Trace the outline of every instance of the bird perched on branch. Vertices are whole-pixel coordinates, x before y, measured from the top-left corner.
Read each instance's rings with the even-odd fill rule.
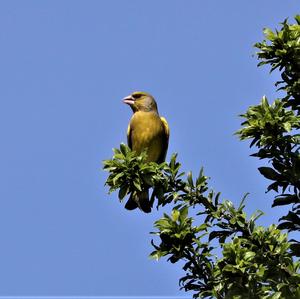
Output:
[[[169,127],[165,118],[159,116],[156,101],[151,95],[145,92],[136,91],[123,99],[123,102],[129,105],[133,111],[133,115],[129,123],[127,133],[127,141],[130,148],[138,154],[145,150],[147,151],[147,162],[151,162],[162,163],[165,159],[167,151],[169,138]],[[146,213],[150,213],[152,204],[150,203],[148,190],[136,193],[131,194],[129,199],[125,206],[126,209],[132,210],[138,207]]]

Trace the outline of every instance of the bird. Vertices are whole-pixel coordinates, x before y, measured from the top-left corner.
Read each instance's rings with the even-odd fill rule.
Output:
[[[170,131],[167,120],[159,115],[156,101],[153,96],[146,92],[136,91],[123,99],[123,103],[129,105],[132,110],[133,114],[130,120],[127,131],[127,142],[130,149],[138,155],[142,153],[145,149],[147,154],[146,162],[152,162],[161,163],[165,161],[168,147]],[[126,209],[131,210],[138,208],[144,212],[149,213],[151,212],[152,204],[149,199],[149,190],[139,192],[131,193],[128,201],[125,206]]]

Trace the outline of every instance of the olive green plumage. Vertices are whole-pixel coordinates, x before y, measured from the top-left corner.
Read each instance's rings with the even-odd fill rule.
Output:
[[[165,118],[159,116],[156,102],[152,96],[145,92],[141,92],[137,91],[123,99],[123,102],[129,105],[133,111],[133,115],[129,123],[127,133],[127,138],[128,146],[139,155],[145,148],[147,151],[147,161],[150,162],[162,163],[165,159],[168,147],[169,133],[169,129],[168,124]],[[152,204],[149,200],[149,193],[148,190],[135,194],[131,194],[129,199],[125,206],[127,209],[131,210],[138,207],[143,211],[147,213],[151,211]]]

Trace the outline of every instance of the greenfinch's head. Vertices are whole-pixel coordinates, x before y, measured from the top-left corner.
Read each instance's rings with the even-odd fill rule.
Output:
[[[145,92],[137,91],[136,91],[131,94],[123,99],[123,102],[129,105],[133,111],[134,112],[141,111],[146,112],[150,112],[152,111],[157,112],[157,106],[156,102],[153,97],[149,94]]]

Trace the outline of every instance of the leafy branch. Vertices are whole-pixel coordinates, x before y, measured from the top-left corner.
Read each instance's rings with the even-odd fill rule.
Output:
[[[266,178],[273,182],[267,187],[267,191],[274,191],[280,194],[275,197],[273,203],[273,207],[287,205],[292,205],[288,214],[280,218],[281,222],[278,228],[293,231],[300,231],[300,136],[297,132],[300,126],[300,16],[295,16],[296,24],[289,24],[287,20],[284,21],[280,30],[273,31],[269,29],[264,29],[265,39],[263,42],[255,44],[259,51],[257,55],[260,61],[259,66],[269,64],[271,67],[271,71],[280,70],[282,80],[275,83],[276,87],[280,86],[279,89],[285,91],[286,95],[281,99],[276,99],[271,105],[265,96],[259,105],[249,107],[246,113],[240,116],[246,120],[242,123],[242,127],[237,133],[241,140],[250,139],[251,141],[250,147],[254,146],[258,148],[258,152],[251,155],[260,159],[265,159],[271,164],[268,167],[264,166],[259,168],[260,173]],[[300,255],[300,243],[296,241],[293,246],[295,255]]]
[[[110,192],[117,191],[121,203],[128,194],[135,193],[152,188],[152,201],[157,200],[157,210],[167,205],[173,205],[171,214],[165,213],[154,225],[156,231],[152,233],[156,238],[151,242],[154,249],[150,256],[155,259],[166,257],[169,262],[174,263],[181,261],[183,265],[184,275],[180,280],[181,289],[192,291],[194,298],[240,299],[245,298],[277,299],[281,298],[292,299],[300,298],[300,241],[293,239],[288,241],[288,236],[282,229],[300,233],[300,136],[297,132],[300,127],[300,16],[295,16],[296,24],[289,24],[286,19],[279,30],[264,29],[265,39],[255,45],[259,50],[257,56],[260,61],[258,65],[270,65],[272,71],[279,70],[282,80],[275,83],[275,87],[285,92],[284,98],[275,99],[271,105],[265,96],[259,105],[252,106],[241,116],[244,120],[241,129],[236,133],[241,140],[250,140],[250,147],[256,147],[258,151],[251,155],[269,162],[268,166],[259,167],[259,172],[272,183],[267,188],[267,192],[272,191],[277,193],[273,202],[273,207],[287,205],[291,206],[288,214],[282,217],[278,226],[274,225],[265,228],[256,224],[256,220],[263,214],[260,210],[249,218],[244,211],[246,195],[237,208],[230,200],[220,200],[220,194],[213,191],[208,185],[208,178],[201,169],[198,176],[194,179],[191,172],[186,174],[180,170],[181,165],[177,160],[177,155],[173,154],[169,163],[156,164],[152,162],[146,164],[146,151],[139,156],[122,143],[119,149],[114,149],[114,155],[111,159],[104,161],[104,169],[110,173],[106,182]]]
[[[126,146],[121,144],[120,149],[115,149],[113,159],[104,161],[104,169],[110,172],[106,183],[112,191],[124,189],[128,191],[119,193],[119,200],[124,200],[124,193],[128,193],[151,187],[156,191],[154,195],[157,199],[157,208],[161,208],[167,204],[173,204],[171,215],[164,213],[163,217],[155,222],[156,232],[151,233],[159,238],[160,244],[152,243],[154,251],[149,255],[156,260],[166,256],[171,263],[183,261],[185,274],[180,280],[181,287],[186,291],[194,291],[194,297],[211,298],[232,298],[238,294],[242,294],[242,298],[253,298],[257,296],[264,298],[278,294],[292,298],[300,293],[299,262],[294,262],[290,249],[290,244],[287,240],[287,235],[280,232],[275,225],[265,228],[256,225],[255,221],[263,214],[259,211],[248,219],[244,211],[246,195],[237,209],[229,200],[220,201],[220,194],[208,189],[208,178],[201,169],[198,177],[194,179],[190,171],[187,175],[180,171],[180,164],[177,160],[177,156],[173,154],[170,163],[145,163],[145,153],[138,157]],[[188,216],[192,210],[196,217]],[[196,225],[195,218],[201,223]]]

